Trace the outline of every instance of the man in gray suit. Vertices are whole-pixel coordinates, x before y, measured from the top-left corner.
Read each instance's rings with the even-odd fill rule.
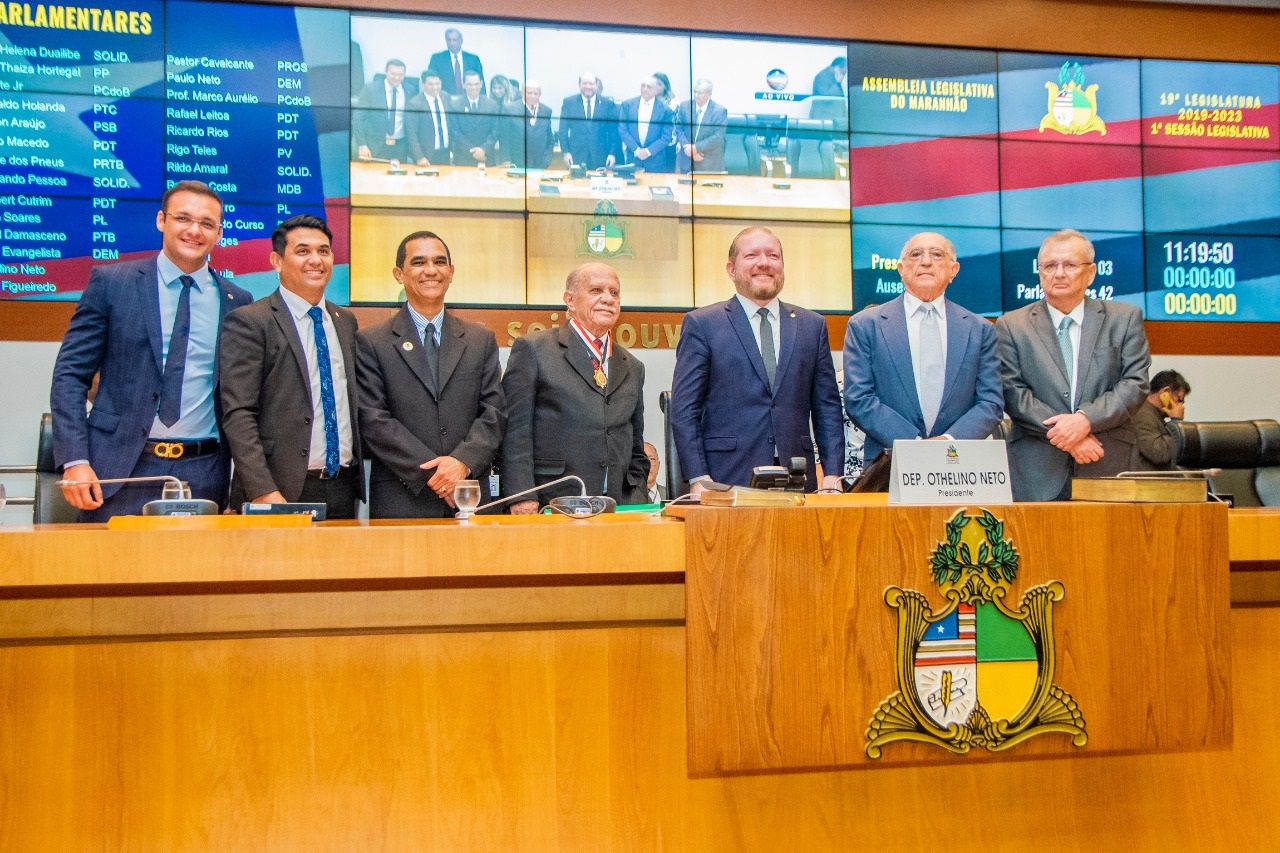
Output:
[[[1149,349],[1139,308],[1122,303],[1096,300],[1085,295],[1096,274],[1093,244],[1080,231],[1062,230],[1047,237],[1039,250],[1038,267],[1044,299],[1000,317],[996,327],[1006,411],[1014,423],[1008,446],[1014,500],[1069,500],[1071,477],[1106,477],[1136,467],[1136,436],[1129,420],[1148,394]]]
[[[618,503],[646,503],[649,462],[643,448],[643,399],[644,365],[612,339],[611,331],[620,314],[620,284],[614,269],[603,263],[585,263],[568,274],[564,299],[569,322],[560,327],[531,333],[514,340],[503,382],[509,409],[509,426],[503,452],[504,493],[510,495],[571,473],[583,479],[588,494],[612,496]],[[551,497],[579,493],[575,485],[567,484],[511,505],[512,514],[530,514]]]
[[[220,373],[223,426],[235,465],[231,486],[230,508],[238,510],[245,501],[263,503],[304,502],[325,503],[329,518],[355,518],[355,504],[365,496],[356,404],[355,357],[356,320],[350,311],[326,301],[324,295],[334,267],[330,231],[324,221],[312,215],[297,215],[285,221],[273,232],[271,262],[279,276],[280,288],[268,296],[228,314],[222,327]]]
[[[445,309],[444,301],[455,272],[448,247],[440,237],[428,230],[407,235],[398,247],[394,274],[405,290],[407,302],[395,316],[358,334],[358,372],[361,392],[360,430],[373,456],[370,483],[370,518],[446,517],[452,515],[454,486],[460,479],[481,479],[482,494],[487,489],[486,475],[503,437],[506,421],[495,334],[478,324],[462,320]]]
[[[713,83],[705,78],[695,81],[693,89],[693,100],[683,102],[677,110],[676,127],[678,155],[678,172],[685,173],[690,171],[709,172],[721,172],[725,170],[725,142],[728,117],[727,108],[712,100]]]

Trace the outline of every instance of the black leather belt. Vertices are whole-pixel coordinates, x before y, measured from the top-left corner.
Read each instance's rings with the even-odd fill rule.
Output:
[[[313,469],[307,471],[307,479],[322,480],[327,480],[338,479],[351,474],[357,467],[353,464],[339,468],[337,472],[331,476],[326,475],[324,469]]]
[[[217,453],[219,448],[219,440],[212,438],[195,441],[177,441],[151,440],[147,441],[144,447],[144,452],[163,459],[177,460],[183,458],[194,458]]]

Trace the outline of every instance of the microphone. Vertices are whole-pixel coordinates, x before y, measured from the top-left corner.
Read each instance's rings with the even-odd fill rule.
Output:
[[[495,500],[477,507],[473,513],[505,503],[514,499],[538,493],[547,488],[570,481],[575,481],[578,485],[580,492],[578,496],[552,498],[549,504],[553,510],[567,515],[589,517],[616,510],[616,500],[606,496],[588,496],[582,479],[575,475],[566,475],[556,479]]]
[[[1164,479],[1206,479],[1222,475],[1222,468],[1214,467],[1201,469],[1184,469],[1160,471],[1124,471],[1115,475],[1116,478],[1141,478]]]
[[[147,502],[143,507],[143,515],[173,515],[177,516],[200,515],[216,515],[219,511],[216,503],[209,500],[191,498],[189,485],[172,475],[157,475],[153,476],[113,478],[86,480],[58,480],[56,486],[65,487],[86,484],[125,483],[140,483],[158,481],[175,484],[180,498],[163,498]]]

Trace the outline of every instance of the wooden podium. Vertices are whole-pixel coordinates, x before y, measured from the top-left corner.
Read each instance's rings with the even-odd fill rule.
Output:
[[[1221,505],[1015,505],[965,509],[955,531],[957,507],[838,507],[699,509],[686,512],[689,768],[691,775],[989,761],[1008,757],[1073,756],[1226,748],[1232,740],[1227,511]],[[934,573],[947,559],[937,552],[953,538],[958,552],[946,577],[963,580],[962,562],[989,562],[979,574],[989,587],[1000,572],[990,554],[999,547],[981,525],[992,517],[1002,522],[1000,540],[1012,545],[1005,608],[1016,613],[1025,593],[1059,599],[1043,605],[1038,627],[1003,618],[992,604],[978,604],[976,642],[941,643],[941,653],[916,645],[888,598],[910,605],[911,591],[920,594],[915,634],[944,630],[925,617],[948,609]],[[998,720],[1018,717],[1034,700],[1036,671],[1043,677],[1044,708],[1022,727],[999,728]],[[975,692],[991,718],[986,725],[944,736],[945,723],[964,724]],[[934,722],[924,698],[941,703],[942,688],[928,681],[932,672],[947,677],[947,698],[960,710]],[[1006,632],[1025,632],[1011,653],[997,639]],[[1026,640],[1028,629],[1041,632],[1041,655]],[[962,661],[950,668],[924,665],[935,660]]]

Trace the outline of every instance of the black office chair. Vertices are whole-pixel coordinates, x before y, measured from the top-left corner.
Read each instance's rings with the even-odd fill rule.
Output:
[[[1233,495],[1235,506],[1280,506],[1280,423],[1274,420],[1253,420],[1224,422],[1172,422],[1172,427],[1179,439],[1182,449],[1178,458],[1178,466],[1189,469],[1221,468],[1223,473],[1209,478],[1211,490],[1216,493]]]
[[[30,497],[23,496],[9,497],[8,504],[12,506],[33,506],[32,523],[75,523],[78,519],[78,511],[68,503],[56,483],[61,477],[54,464],[52,430],[50,413],[43,413],[40,423],[35,465],[10,466],[0,467],[0,474],[35,474],[34,494]]]
[[[668,498],[673,500],[678,497],[687,493],[689,489],[688,481],[684,479],[674,439],[669,410],[671,391],[661,391],[659,398],[660,407],[664,417],[664,446],[666,458],[666,485]]]

